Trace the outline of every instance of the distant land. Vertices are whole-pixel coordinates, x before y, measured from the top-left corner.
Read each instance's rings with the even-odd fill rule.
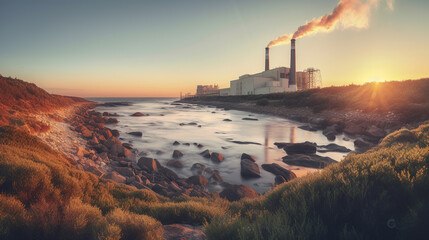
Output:
[[[322,130],[327,138],[331,139],[344,132],[359,137],[355,144],[361,151],[349,155],[339,162],[331,164],[319,172],[298,178],[289,173],[272,190],[262,195],[246,186],[218,182],[225,189],[220,193],[211,193],[204,190],[208,180],[201,176],[195,176],[185,179],[179,178],[175,172],[162,165],[155,159],[139,156],[133,147],[120,141],[119,132],[113,128],[120,119],[113,113],[95,111],[96,103],[81,98],[53,95],[31,83],[8,77],[0,77],[0,238],[5,239],[375,239],[422,239],[429,234],[428,224],[429,215],[429,79],[323,88],[295,92],[262,95],[194,98],[184,99],[186,103],[213,105],[220,107],[281,116],[301,122],[303,129],[310,131]],[[317,148],[310,142],[282,146],[292,146],[299,156],[307,159],[306,148]],[[241,156],[248,162],[253,160],[251,156]],[[112,105],[126,103],[108,103]],[[141,116],[145,113],[134,113]]]

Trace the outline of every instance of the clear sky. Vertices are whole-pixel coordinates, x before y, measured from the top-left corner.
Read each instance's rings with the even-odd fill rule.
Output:
[[[82,96],[139,96],[143,97],[160,96],[178,96],[180,92],[194,92],[197,84],[217,84],[221,87],[229,87],[229,82],[244,74],[260,72],[264,67],[264,49],[268,42],[282,34],[294,32],[298,27],[306,22],[331,12],[338,0],[188,0],[143,0],[139,1],[93,0],[46,0],[42,1],[0,0],[0,74],[19,78],[34,83],[54,93]],[[313,67],[321,69],[323,86],[357,84],[374,81],[414,79],[429,76],[429,0],[395,0],[393,12],[385,4],[373,11],[368,29],[348,29],[310,35],[297,40],[297,70]],[[289,66],[289,45],[271,47],[271,67]]]

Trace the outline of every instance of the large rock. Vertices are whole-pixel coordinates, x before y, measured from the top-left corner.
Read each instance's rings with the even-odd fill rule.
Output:
[[[121,183],[125,184],[126,182],[126,177],[125,177],[114,171],[111,172],[103,176],[103,178],[109,179],[119,183]]]
[[[159,170],[161,166],[157,160],[152,158],[142,157],[138,160],[137,166],[138,165],[140,168],[145,169],[151,171],[157,171]]]
[[[245,159],[249,160],[253,162],[255,162],[255,158],[251,155],[244,153],[241,155],[241,160]]]
[[[256,163],[251,160],[247,159],[242,159],[241,162],[241,174],[243,177],[254,178],[260,177],[260,172],[259,167]]]
[[[311,154],[316,153],[317,147],[316,149],[316,144],[308,142],[303,142],[305,143],[273,143],[279,148],[283,148],[286,152],[288,154]]]
[[[206,168],[205,165],[204,165],[200,163],[196,163],[192,165],[191,170],[193,173],[194,174],[199,175],[203,175],[205,171]]]
[[[171,225],[164,225],[164,234],[163,236],[165,240],[204,240],[208,239],[206,235],[202,232],[201,227],[195,227],[190,225],[180,224],[173,224]]]
[[[318,150],[317,151],[322,153],[329,152],[337,152],[346,153],[351,151],[351,150],[343,146],[338,145],[333,143],[330,143],[332,144],[318,146]]]
[[[207,179],[201,176],[197,175],[196,176],[192,176],[187,179],[186,181],[187,183],[197,185],[206,187],[205,186],[207,185],[208,181]]]
[[[211,153],[210,152],[207,148],[206,150],[200,153],[200,155],[204,157],[205,158],[210,158],[211,157]]]
[[[167,166],[169,166],[177,168],[183,168],[184,166],[183,162],[182,162],[178,160],[172,159],[174,160],[170,160],[167,162]]]
[[[244,185],[243,185],[224,184],[226,185],[224,189],[220,194],[220,197],[228,199],[230,201],[237,201],[243,198],[254,198],[258,197],[259,194],[249,187]]]
[[[138,137],[142,137],[143,133],[138,131],[134,131],[136,132],[128,132],[128,134],[134,136]]]
[[[116,167],[114,170],[123,176],[127,177],[131,177],[136,175],[135,174],[133,170],[131,169],[133,168],[125,167]]]
[[[114,143],[110,148],[109,152],[110,152],[111,155],[116,156],[124,156],[125,150],[126,148],[121,145],[123,144],[118,143]],[[128,148],[127,150],[129,151]]]
[[[301,166],[305,167],[322,169],[323,168],[331,164],[332,164],[337,162],[331,158],[327,157],[323,157],[318,155],[313,154],[309,155],[301,154],[292,154],[294,155],[290,155],[283,157],[283,162],[289,165],[297,166]]]
[[[168,168],[162,167],[161,166],[160,171],[160,172],[166,177],[172,181],[174,181],[178,179],[179,178],[177,174],[172,170]]]
[[[289,181],[296,178],[296,174],[291,171],[287,169],[286,169],[279,165],[275,163],[271,163],[273,164],[262,164],[262,168],[267,171],[272,173],[275,175],[279,175],[283,177],[288,181]]]
[[[173,158],[179,158],[183,156],[183,153],[178,150],[174,150],[173,154],[172,155]]]
[[[223,161],[224,159],[223,155],[219,153],[213,152],[210,157],[212,161],[219,163]]]

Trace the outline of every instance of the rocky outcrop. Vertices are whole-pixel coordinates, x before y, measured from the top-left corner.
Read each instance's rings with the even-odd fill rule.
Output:
[[[259,166],[253,161],[248,159],[242,159],[240,164],[241,166],[241,176],[248,178],[256,178],[261,177],[260,174]]]
[[[317,149],[316,146],[318,146],[314,143],[306,142],[302,143],[273,143],[279,148],[283,148],[286,152],[288,154],[311,154],[316,153]]]
[[[327,157],[323,157],[318,155],[312,154],[308,155],[304,154],[294,154],[292,155],[288,155],[284,157],[283,158],[283,162],[289,165],[298,166],[300,166],[312,168],[317,168],[321,169],[331,164],[336,163],[336,161],[331,158]]]
[[[224,189],[219,195],[220,195],[220,197],[228,199],[230,201],[237,201],[243,198],[255,198],[259,196],[260,195],[251,188],[245,185],[244,185],[225,184]]]
[[[223,161],[224,159],[223,155],[219,153],[213,152],[210,157],[212,161],[217,162],[215,163],[219,163]]]
[[[279,175],[281,176],[288,181],[289,181],[296,178],[296,174],[291,171],[287,169],[286,169],[279,165],[275,163],[271,163],[273,164],[262,164],[262,168],[266,171],[273,173],[275,175]]]

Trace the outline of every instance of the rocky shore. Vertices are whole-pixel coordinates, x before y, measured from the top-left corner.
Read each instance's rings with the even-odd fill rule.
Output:
[[[122,142],[121,134],[128,134],[140,136],[141,132],[122,133],[114,129],[118,121],[118,114],[106,112],[102,113],[93,110],[97,104],[87,103],[63,109],[55,113],[61,121],[55,121],[43,115],[37,117],[51,126],[50,131],[37,135],[55,149],[65,154],[69,160],[76,168],[90,172],[101,178],[109,179],[121,183],[136,187],[138,189],[149,189],[161,195],[168,197],[179,197],[183,195],[194,197],[222,197],[231,201],[235,201],[245,197],[251,198],[259,196],[251,187],[243,185],[236,185],[224,182],[218,172],[198,163],[193,164],[191,169],[193,176],[186,178],[180,178],[172,169],[184,167],[180,160],[181,152],[176,150],[172,155],[172,159],[164,166],[156,159],[147,157],[145,152],[140,152],[129,143]],[[259,177],[259,167],[254,161],[253,157],[243,153],[241,167],[243,177]],[[204,149],[202,144],[194,143],[195,147],[202,149],[200,155],[215,162],[223,162],[223,156],[219,153],[212,152]],[[219,193],[208,191],[215,188],[220,185],[223,190]],[[294,176],[289,170],[284,169],[283,173]],[[287,181],[295,177],[284,177]],[[141,113],[134,113],[134,116],[139,117]],[[182,144],[173,141],[172,145]]]
[[[364,152],[377,144],[388,134],[404,126],[396,115],[392,113],[386,115],[369,113],[365,113],[361,111],[324,111],[316,113],[309,108],[289,108],[278,106],[262,106],[252,103],[241,103],[214,101],[202,101],[195,99],[184,99],[179,102],[201,105],[213,106],[227,110],[231,109],[278,116],[303,123],[299,128],[309,131],[316,131],[321,130],[328,140],[333,141],[342,133],[348,136],[345,140],[354,139],[354,143],[357,152]]]

